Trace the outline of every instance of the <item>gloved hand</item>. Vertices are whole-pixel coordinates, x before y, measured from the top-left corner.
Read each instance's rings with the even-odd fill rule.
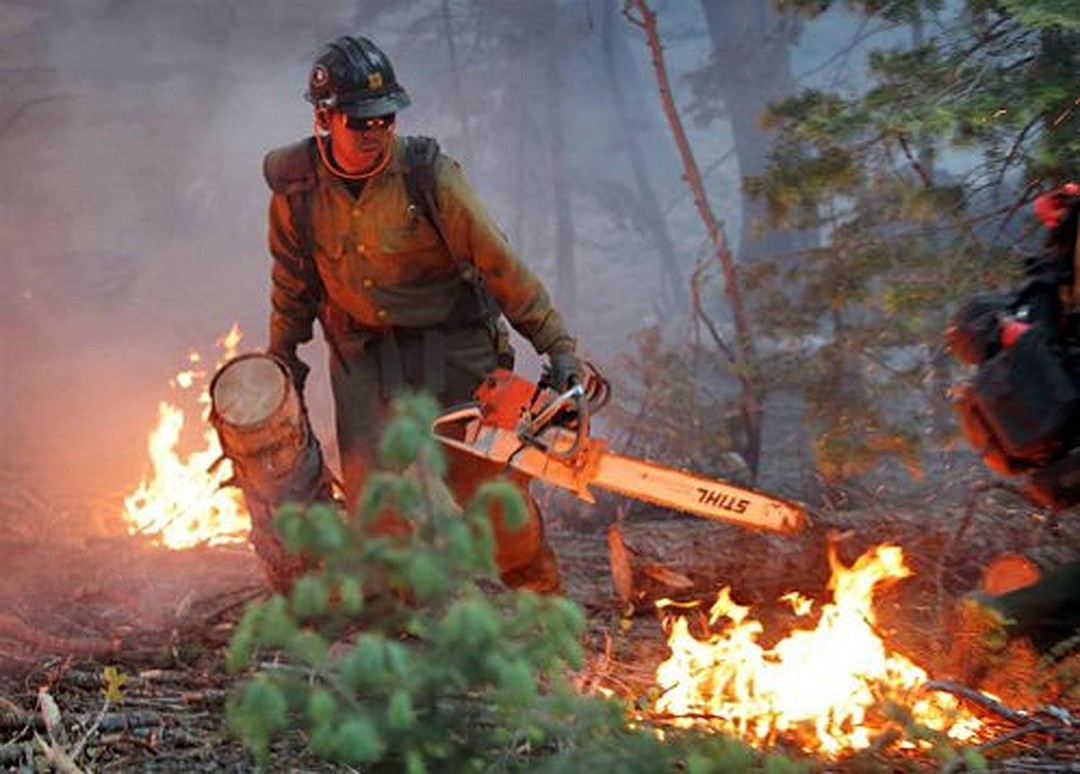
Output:
[[[573,339],[565,338],[557,341],[548,351],[549,365],[546,371],[546,379],[550,386],[558,392],[562,392],[574,385],[582,383],[584,379],[584,368],[581,360],[576,353],[576,343]]]
[[[310,369],[304,362],[299,359],[294,350],[290,352],[277,351],[271,348],[267,353],[279,359],[285,365],[289,372],[298,395],[303,396],[305,384]]]
[[[1080,185],[1073,183],[1067,183],[1062,186],[1040,195],[1034,201],[1033,208],[1036,215],[1043,223],[1046,228],[1052,230],[1058,227],[1064,220],[1070,207],[1075,205],[1080,192]]]

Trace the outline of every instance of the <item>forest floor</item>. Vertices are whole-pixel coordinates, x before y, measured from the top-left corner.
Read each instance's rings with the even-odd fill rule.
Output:
[[[113,537],[66,544],[0,531],[3,580],[0,590],[0,770],[41,771],[46,763],[60,771],[249,771],[251,764],[240,744],[223,729],[224,703],[232,680],[224,668],[223,651],[247,601],[269,593],[253,554],[240,547],[168,551],[134,539]],[[1023,553],[1048,569],[1080,555],[1080,528],[1051,522],[1010,493],[989,489],[949,506],[928,492],[895,508],[879,502],[845,510],[833,508],[813,512],[814,526],[796,537],[764,535],[701,519],[646,512],[624,513],[614,534],[611,521],[553,519],[548,532],[560,559],[568,597],[581,604],[588,615],[587,662],[576,683],[612,692],[632,702],[655,693],[655,669],[669,654],[655,602],[662,597],[709,602],[723,585],[767,625],[780,619],[779,597],[790,590],[827,602],[829,544],[848,566],[870,547],[887,542],[901,546],[913,574],[877,595],[878,631],[888,646],[927,670],[932,680],[945,673],[956,598],[978,585],[989,559],[1007,552]],[[993,686],[998,702],[971,701],[985,725],[980,741],[994,771],[1057,771],[1080,762],[1080,672],[1067,657],[1040,672],[1021,642]],[[337,771],[293,748],[275,747],[273,771]],[[941,761],[915,759],[884,749],[874,752],[878,770],[938,769]],[[821,761],[820,771],[866,770],[865,756],[855,762]],[[627,551],[613,565],[610,547],[614,535]]]

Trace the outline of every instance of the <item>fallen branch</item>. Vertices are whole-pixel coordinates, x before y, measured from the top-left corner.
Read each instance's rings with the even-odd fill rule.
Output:
[[[157,727],[163,725],[163,717],[161,713],[153,711],[138,711],[134,712],[122,713],[113,712],[105,714],[100,719],[99,728],[104,733],[133,730],[151,727]]]
[[[38,693],[38,704],[41,717],[50,742],[56,747],[65,748],[69,745],[69,741],[59,708],[52,696],[46,689],[40,689]]]
[[[99,731],[108,733],[163,726],[165,717],[161,712],[146,710],[130,712],[100,712],[93,715],[88,714],[68,715],[68,722],[83,728],[95,727]],[[37,713],[0,711],[0,731],[22,730],[49,731],[49,724]],[[175,714],[190,718],[194,714],[178,706]]]
[[[933,680],[923,684],[925,689],[933,691],[947,692],[996,714],[1008,721],[1019,725],[1029,723],[1031,719],[1027,713],[1014,710],[1002,704],[984,693],[975,690],[953,681]]]
[[[5,710],[0,712],[0,731],[9,731],[17,729],[30,730],[28,729],[44,730],[44,724],[36,713],[23,711]]]
[[[1021,727],[1015,728],[1007,732],[976,745],[975,749],[981,752],[1001,746],[1015,740],[1031,734],[1042,733],[1055,730],[1053,726],[1049,726],[1043,721],[1038,720]]]
[[[87,774],[75,764],[63,749],[58,746],[47,741],[39,735],[35,733],[34,738],[43,752],[50,765],[50,771],[60,772],[60,774]]]
[[[97,733],[106,714],[110,706],[110,701],[106,698],[101,709],[93,722],[83,735],[82,739],[77,743],[71,753],[71,759],[77,761],[91,738]]]

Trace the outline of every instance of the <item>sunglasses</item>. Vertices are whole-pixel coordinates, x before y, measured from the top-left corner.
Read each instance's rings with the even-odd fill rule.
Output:
[[[348,129],[356,131],[374,131],[386,129],[393,125],[395,118],[393,114],[381,116],[364,118],[353,116],[345,116],[345,125]]]

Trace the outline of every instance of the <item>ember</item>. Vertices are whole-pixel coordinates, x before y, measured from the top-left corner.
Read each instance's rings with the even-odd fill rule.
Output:
[[[171,385],[184,391],[203,384],[196,401],[203,406],[201,416],[206,428],[201,437],[203,448],[184,456],[178,451],[185,422],[184,410],[166,401],[160,402],[158,424],[150,434],[148,443],[153,473],[139,485],[136,491],[125,499],[123,517],[131,534],[147,535],[168,548],[180,549],[203,545],[216,545],[246,541],[249,529],[249,519],[240,491],[234,487],[221,487],[232,475],[231,463],[221,459],[221,449],[217,436],[206,421],[210,403],[207,387],[207,371],[199,366],[203,358],[194,351],[189,357],[191,367],[175,376]],[[234,357],[242,334],[235,323],[227,334],[215,343],[223,350],[222,361]]]
[[[707,639],[692,636],[687,618],[674,610],[675,603],[662,599],[657,605],[665,611],[671,655],[657,670],[657,681],[664,692],[657,705],[658,712],[674,715],[679,725],[703,725],[736,734],[753,744],[766,745],[781,735],[795,739],[803,749],[831,756],[864,748],[886,729],[887,720],[873,709],[889,698],[910,709],[915,722],[946,733],[959,742],[971,737],[980,724],[951,695],[920,692],[928,673],[903,656],[890,652],[875,630],[873,591],[883,581],[910,576],[899,547],[883,544],[862,555],[851,568],[844,567],[830,551],[832,602],[822,607],[816,628],[796,630],[767,650],[756,642],[765,627],[749,615],[751,610],[732,601],[728,587],[721,590],[710,611]],[[798,617],[810,615],[813,603],[795,594],[785,596]]]

